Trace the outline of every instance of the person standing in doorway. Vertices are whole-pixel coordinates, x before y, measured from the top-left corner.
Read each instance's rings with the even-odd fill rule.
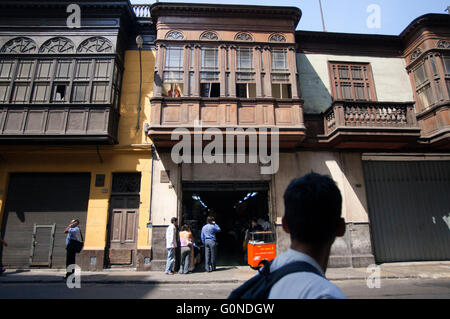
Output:
[[[67,234],[66,239],[66,276],[63,278],[66,279],[75,271],[73,269],[70,273],[67,269],[69,266],[75,264],[76,254],[77,253],[75,248],[74,247],[71,243],[72,240],[79,241],[80,234],[80,230],[78,226],[79,224],[79,220],[77,219],[73,219],[65,229],[63,233]]]
[[[216,264],[215,257],[216,259],[217,250],[216,233],[221,231],[220,227],[216,224],[213,217],[209,216],[207,219],[207,224],[203,226],[201,233],[201,240],[205,247],[205,269],[207,272],[216,271]]]
[[[192,234],[188,225],[184,225],[181,227],[180,238],[181,256],[179,273],[182,274],[187,274],[189,271],[191,255],[191,250],[193,241],[192,236]]]
[[[175,256],[177,244],[177,230],[178,220],[175,216],[171,220],[171,225],[169,225],[166,231],[166,247],[168,251],[168,255],[166,264],[165,273],[165,274],[172,275],[174,274],[173,269],[175,262]]]

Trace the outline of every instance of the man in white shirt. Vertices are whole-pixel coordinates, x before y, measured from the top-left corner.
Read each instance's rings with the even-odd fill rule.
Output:
[[[291,245],[289,250],[279,255],[273,262],[270,267],[271,272],[287,264],[298,261],[304,261],[316,268],[323,276],[309,272],[297,272],[286,275],[273,285],[269,295],[269,299],[337,299],[346,298],[339,288],[325,278],[325,274],[332,245],[336,237],[342,237],[345,232],[345,221],[341,216],[342,198],[339,190],[334,181],[328,176],[311,173],[300,178],[292,180],[284,193],[285,214],[282,220],[282,228],[291,236]]]
[[[177,245],[177,228],[178,221],[176,217],[171,218],[171,225],[169,225],[166,231],[166,247],[168,251],[168,255],[166,264],[165,273],[169,275],[174,275],[173,268],[175,261],[175,253]]]

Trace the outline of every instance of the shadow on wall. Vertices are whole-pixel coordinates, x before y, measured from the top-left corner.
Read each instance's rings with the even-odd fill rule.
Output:
[[[299,85],[301,97],[304,101],[304,105],[303,109],[304,113],[316,114],[324,112],[332,103],[332,97],[329,90],[320,77],[306,55],[302,53],[298,53],[296,56],[297,60],[297,66],[299,78]]]

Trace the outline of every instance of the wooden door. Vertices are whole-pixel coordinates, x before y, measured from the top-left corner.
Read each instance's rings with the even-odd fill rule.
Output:
[[[45,267],[51,267],[54,241],[54,236],[56,224],[50,225],[36,225],[35,223],[33,233],[30,260],[30,266]]]
[[[138,214],[139,196],[114,196],[111,200],[111,207],[109,233],[109,242],[108,257],[110,265],[124,265],[133,266],[135,263],[135,259],[137,244],[137,228]]]

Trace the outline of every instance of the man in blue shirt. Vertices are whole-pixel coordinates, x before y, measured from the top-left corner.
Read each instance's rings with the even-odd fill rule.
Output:
[[[221,231],[220,227],[216,224],[213,217],[209,216],[207,219],[207,224],[203,226],[201,233],[201,238],[202,242],[205,246],[205,270],[208,272],[214,271],[216,268],[215,258],[217,252],[216,233]]]
[[[76,255],[76,252],[70,244],[71,239],[72,240],[77,240],[79,241],[80,230],[78,226],[79,224],[79,220],[74,218],[66,228],[64,232],[66,235],[67,233],[66,240],[66,270],[69,265],[75,264]],[[74,271],[70,272],[66,272],[66,277],[65,275],[64,279],[67,279],[73,272]]]

